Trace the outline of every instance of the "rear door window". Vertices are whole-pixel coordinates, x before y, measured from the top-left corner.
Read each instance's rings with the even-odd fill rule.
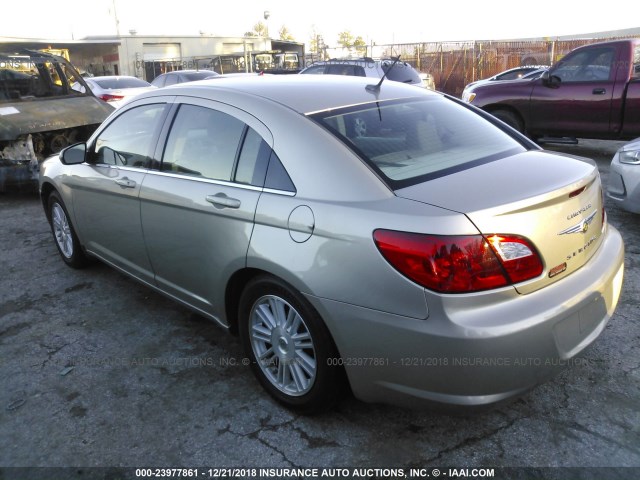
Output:
[[[168,138],[160,170],[215,180],[230,181],[232,176],[239,145],[244,132],[245,124],[231,115],[209,108],[194,105],[182,104],[174,120]]]

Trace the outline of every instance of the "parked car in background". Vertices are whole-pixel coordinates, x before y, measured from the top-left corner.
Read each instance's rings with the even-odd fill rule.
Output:
[[[543,72],[549,68],[548,66],[535,65],[531,66],[527,65],[527,66],[516,67],[502,72],[488,78],[472,82],[466,85],[462,94],[462,99],[466,101],[473,89],[477,86],[496,81],[505,81],[525,79],[534,79],[539,77]]]
[[[283,405],[306,412],[327,408],[338,399],[345,377],[355,395],[362,400],[416,406],[431,402],[465,405],[489,404],[522,393],[557,372],[599,336],[613,313],[622,287],[624,250],[621,235],[606,220],[599,174],[595,162],[545,151],[491,116],[450,97],[397,82],[357,77],[277,75],[270,77],[202,81],[144,93],[113,114],[87,142],[73,146],[44,162],[40,178],[41,199],[62,260],[73,268],[86,265],[87,256],[96,257],[239,334],[251,367],[263,387]],[[367,118],[370,127],[365,133],[357,128],[359,118]]]
[[[84,80],[95,96],[117,108],[122,105],[125,101],[142,93],[154,89],[148,82],[132,76],[101,76],[97,77],[84,78]],[[71,87],[79,91],[84,91],[84,86],[78,83]]]
[[[394,64],[394,60],[389,59],[381,60],[374,60],[370,58],[360,58],[358,59],[335,59],[317,62],[302,70],[299,74],[316,74],[339,75],[369,77],[381,79],[386,72],[389,80],[422,87],[426,86],[419,74],[411,65],[405,62],[398,62]]]
[[[425,88],[432,90],[436,89],[434,76],[432,74],[420,72],[419,76],[422,80]]]
[[[153,79],[151,83],[152,86],[160,88],[176,84],[206,79],[217,76],[219,74],[214,71],[208,70],[179,70],[162,74]]]
[[[590,44],[575,49],[536,79],[528,81],[491,82],[476,86],[464,96],[464,100],[491,113],[515,129],[541,141],[555,140],[560,137],[629,140],[640,136],[640,39],[629,39]]]
[[[633,213],[640,213],[640,137],[620,148],[614,156],[610,167],[609,180],[607,191],[607,196],[623,209]]]

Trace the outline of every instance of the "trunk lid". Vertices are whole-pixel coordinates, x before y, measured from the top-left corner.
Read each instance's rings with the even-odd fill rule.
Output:
[[[540,277],[514,285],[518,292],[526,294],[560,280],[583,266],[595,253],[602,241],[604,228],[601,183],[596,165],[587,159],[544,151],[530,151],[515,155],[396,191],[397,196],[441,207],[465,214],[483,235],[502,234],[520,235],[529,239],[541,257],[544,269]]]

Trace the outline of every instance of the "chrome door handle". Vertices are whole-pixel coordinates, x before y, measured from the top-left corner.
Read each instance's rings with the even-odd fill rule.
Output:
[[[126,177],[119,179],[115,180],[115,184],[116,183],[121,186],[127,188],[135,188],[136,184],[136,182],[127,178],[128,177]]]
[[[212,204],[218,208],[229,208],[238,209],[241,205],[241,201],[238,199],[232,198],[223,193],[217,193],[219,194],[205,196],[206,201]]]

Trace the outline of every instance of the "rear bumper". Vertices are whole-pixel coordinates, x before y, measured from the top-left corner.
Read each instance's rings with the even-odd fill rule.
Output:
[[[612,315],[619,298],[623,277],[624,247],[620,233],[609,225],[602,244],[589,263],[559,282],[527,295],[520,295],[512,288],[486,295],[438,296],[427,293],[430,316],[425,320],[417,320],[312,296],[308,297],[324,318],[342,357],[334,361],[344,364],[354,395],[362,400],[415,407],[427,405],[431,402],[460,405],[480,405],[493,403],[518,394],[529,389],[578,361],[575,356],[598,337]]]

